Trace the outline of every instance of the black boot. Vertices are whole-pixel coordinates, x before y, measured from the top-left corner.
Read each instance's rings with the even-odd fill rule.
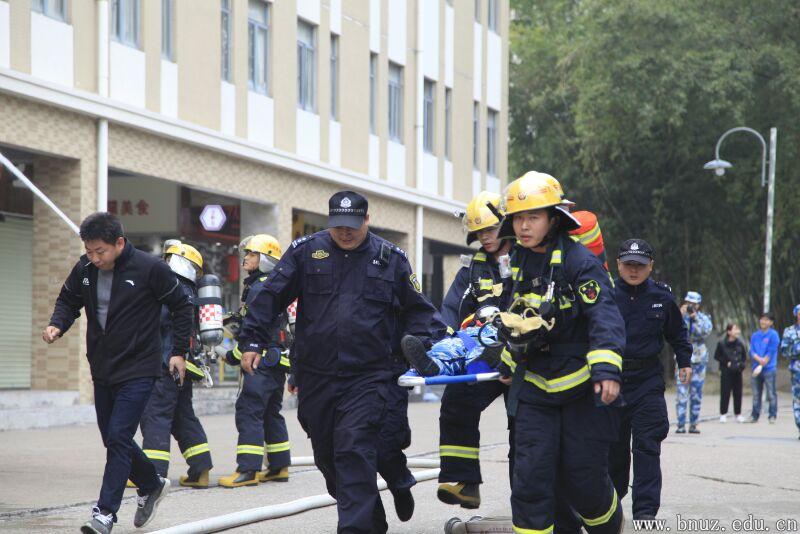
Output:
[[[439,375],[441,369],[436,365],[432,359],[427,356],[427,352],[422,341],[416,337],[411,335],[405,335],[401,341],[401,346],[403,354],[405,358],[411,366],[415,368],[420,375],[426,377]]]

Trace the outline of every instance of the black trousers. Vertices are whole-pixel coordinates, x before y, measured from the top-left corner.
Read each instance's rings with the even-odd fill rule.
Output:
[[[290,465],[290,446],[285,419],[281,413],[285,378],[285,373],[277,366],[266,368],[259,366],[253,375],[244,374],[242,389],[236,402],[235,417],[236,426],[239,434],[237,449],[237,472],[260,471],[266,453],[267,463],[270,469],[280,469]]]
[[[189,475],[196,475],[212,468],[211,455],[206,434],[194,411],[192,402],[193,390],[193,383],[187,378],[180,389],[166,369],[156,382],[141,421],[144,452],[154,465],[159,475],[163,477],[167,476],[170,458],[170,437],[174,436],[189,467]]]
[[[742,391],[743,386],[742,377],[742,371],[731,371],[725,368],[721,368],[721,382],[720,413],[722,415],[727,414],[731,392],[733,396],[734,414],[741,415]]]

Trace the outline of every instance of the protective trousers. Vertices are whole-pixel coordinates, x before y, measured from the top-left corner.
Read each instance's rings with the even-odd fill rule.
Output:
[[[416,481],[407,466],[407,459],[403,451],[411,444],[411,431],[408,420],[408,389],[398,386],[394,380],[387,385],[386,414],[381,424],[379,435],[378,462],[378,472],[387,484],[390,491],[394,493],[398,490],[408,489],[415,485]]]
[[[579,515],[588,533],[618,533],[622,516],[622,510],[608,473],[608,457],[609,443],[616,440],[619,424],[618,408],[596,407],[592,388],[587,386],[585,394],[563,404],[543,404],[521,395],[514,424],[515,460],[511,501],[514,532],[553,534],[557,499],[557,484],[563,484],[564,496]]]
[[[325,478],[328,493],[337,500],[338,518],[337,532],[349,534],[386,533],[388,528],[382,503],[377,488],[377,479],[382,423],[386,416],[391,378],[368,375],[357,377],[336,377],[304,371],[295,376],[299,390],[298,419],[311,441],[315,464]]]
[[[268,467],[273,470],[282,468],[290,465],[290,446],[286,424],[281,412],[285,379],[285,373],[278,367],[266,367],[262,365],[257,368],[252,376],[244,372],[242,388],[235,405],[235,420],[238,433],[237,460],[237,472],[261,471],[265,453]]]
[[[451,384],[446,387],[442,398],[439,423],[440,431],[440,452],[441,468],[438,482],[482,483],[479,458],[480,436],[479,425],[482,412],[498,397],[507,394],[508,387],[496,380],[471,384]]]
[[[163,477],[167,476],[170,458],[170,435],[174,436],[189,467],[188,475],[197,475],[212,468],[212,461],[207,437],[202,425],[194,412],[192,401],[192,382],[187,378],[182,387],[178,387],[170,374],[165,370],[156,382],[141,421],[141,429],[143,437],[143,451],[154,465],[158,474]]]
[[[628,493],[631,462],[631,449],[633,454],[632,511],[635,519],[641,516],[656,516],[659,510],[662,484],[662,475],[660,465],[661,442],[666,438],[669,430],[669,424],[665,399],[663,378],[660,374],[651,377],[639,383],[624,383],[623,394],[627,404],[621,410],[619,441],[611,445],[609,456],[609,473],[620,500]]]

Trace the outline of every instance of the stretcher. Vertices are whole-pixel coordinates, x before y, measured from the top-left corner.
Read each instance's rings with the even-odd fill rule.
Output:
[[[427,385],[442,385],[460,383],[472,383],[498,380],[500,376],[498,372],[492,372],[474,373],[452,376],[439,375],[430,377],[423,377],[413,371],[407,373],[398,377],[398,385],[405,387],[411,387]]]

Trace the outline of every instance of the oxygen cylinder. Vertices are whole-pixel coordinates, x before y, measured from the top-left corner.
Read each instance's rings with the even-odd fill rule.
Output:
[[[216,275],[210,274],[206,274],[199,280],[197,288],[198,292],[197,304],[198,306],[199,328],[200,339],[202,344],[209,347],[213,347],[222,343],[223,339],[222,289],[220,280]]]

